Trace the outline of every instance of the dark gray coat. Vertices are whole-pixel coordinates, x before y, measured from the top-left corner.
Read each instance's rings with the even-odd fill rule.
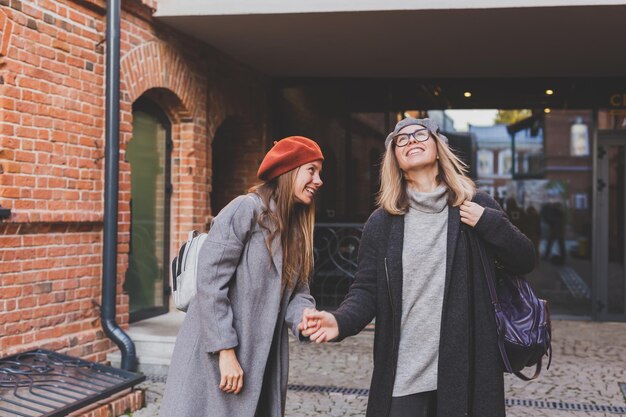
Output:
[[[304,308],[315,308],[306,283],[293,290],[281,291],[282,253],[279,235],[273,240],[273,257],[269,252],[265,242],[267,231],[258,224],[257,218],[263,207],[260,197],[250,194],[235,199],[216,216],[207,238],[201,249],[198,265],[197,293],[190,305],[177,339],[168,375],[164,399],[160,413],[160,417],[254,417],[259,403],[263,404],[262,417],[281,417],[284,413],[288,373],[288,328],[298,335],[297,327]],[[234,347],[244,373],[244,387],[238,395],[224,393],[218,388],[220,377],[217,351]]]
[[[476,226],[470,232],[479,239],[467,240],[461,237],[471,229],[461,225],[459,207],[449,207],[445,285],[439,354],[437,394],[439,417],[460,417],[468,415],[479,417],[505,417],[503,374],[497,343],[495,321],[492,306],[476,248],[467,250],[479,242],[511,272],[521,274],[530,272],[534,268],[535,252],[532,242],[512,225],[498,204],[487,194],[478,192],[473,201],[486,208]],[[335,313],[340,333],[338,340],[359,333],[375,316],[374,366],[367,412],[367,417],[388,417],[397,364],[402,304],[402,251],[412,249],[403,247],[404,217],[391,215],[379,208],[371,215],[364,228],[359,254],[357,274],[346,298]],[[415,253],[418,258],[429,253]]]

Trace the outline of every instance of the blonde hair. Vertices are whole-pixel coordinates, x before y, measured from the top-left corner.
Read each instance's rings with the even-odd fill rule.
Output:
[[[467,166],[436,133],[430,133],[438,149],[438,173],[437,180],[439,184],[444,184],[449,190],[448,201],[452,206],[458,206],[466,200],[471,200],[477,191],[474,183],[467,175],[468,170]],[[394,150],[395,145],[391,143],[386,149],[381,166],[381,182],[380,189],[377,195],[377,205],[392,215],[404,215],[408,210],[408,197],[406,192],[407,182],[396,158]]]
[[[314,202],[308,205],[296,202],[294,198],[294,184],[297,173],[300,168],[296,168],[270,181],[253,187],[248,191],[258,194],[261,198],[265,207],[258,217],[259,224],[270,232],[265,242],[271,255],[272,249],[271,244],[276,235],[280,234],[283,255],[282,282],[283,288],[294,287],[300,283],[308,283],[311,277],[313,269],[313,239],[315,216],[315,209]],[[270,203],[273,199],[276,205],[276,211],[270,210]]]

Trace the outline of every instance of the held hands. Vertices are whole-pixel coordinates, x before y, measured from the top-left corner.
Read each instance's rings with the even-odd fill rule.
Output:
[[[310,340],[316,343],[323,343],[335,339],[339,334],[338,324],[333,314],[323,311],[319,311],[312,309],[304,309],[303,316],[301,323],[297,326],[303,336],[308,336]]]
[[[478,204],[470,201],[466,200],[459,206],[460,210],[461,221],[469,226],[474,227],[478,222],[484,212],[484,208]]]
[[[234,349],[226,349],[219,352],[219,365],[221,376],[219,388],[224,392],[238,394],[243,387],[243,371],[239,363]]]

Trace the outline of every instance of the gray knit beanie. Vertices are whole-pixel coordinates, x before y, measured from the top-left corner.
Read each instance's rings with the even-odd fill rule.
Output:
[[[397,123],[394,129],[387,137],[385,141],[385,147],[388,148],[393,139],[393,137],[397,135],[400,130],[407,126],[414,125],[419,125],[423,126],[428,129],[432,133],[434,133],[447,144],[448,142],[448,138],[442,134],[440,132],[439,126],[435,120],[429,118],[419,119],[407,117]]]

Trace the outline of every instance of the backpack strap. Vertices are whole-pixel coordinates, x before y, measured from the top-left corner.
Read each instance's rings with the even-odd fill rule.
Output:
[[[515,375],[519,378],[525,381],[530,381],[536,379],[539,375],[541,371],[542,365],[542,359],[541,357],[536,365],[534,376],[528,377],[525,375],[520,371],[514,372],[514,376]]]
[[[488,260],[484,247],[478,241],[478,251],[484,272],[485,280],[487,284],[496,319],[497,331],[497,336],[498,346],[505,368],[508,373],[514,373],[504,346],[504,337],[505,329],[502,327],[506,324],[501,320],[497,320],[498,315],[502,314],[501,307],[495,287],[495,278],[493,275],[492,270],[487,266],[489,265]]]
[[[179,273],[182,272],[182,267],[186,265],[186,263],[189,253],[191,249],[191,243],[194,238],[199,234],[199,232],[195,230],[193,230],[188,233],[188,239],[181,249],[182,255],[183,256],[179,256]]]

